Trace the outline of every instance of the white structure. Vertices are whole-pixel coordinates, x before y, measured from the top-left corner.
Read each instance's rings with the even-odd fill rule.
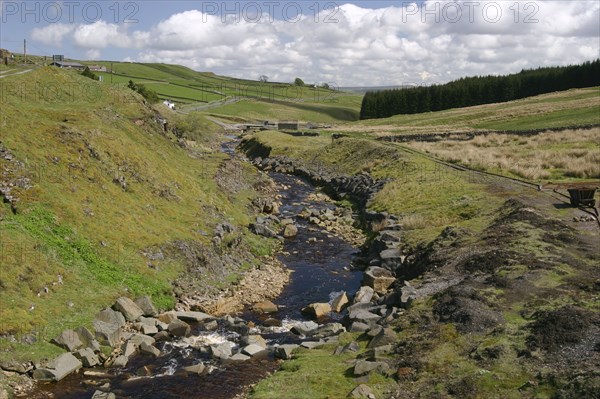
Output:
[[[170,100],[166,100],[162,103],[165,105],[170,108],[170,109],[175,110],[175,104],[169,101]]]

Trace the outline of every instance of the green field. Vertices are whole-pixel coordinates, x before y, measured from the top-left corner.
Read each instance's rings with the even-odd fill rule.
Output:
[[[388,118],[364,120],[348,124],[335,126],[337,130],[345,132],[368,133],[376,135],[459,132],[482,130],[523,130],[579,126],[600,124],[600,87],[577,89],[547,94],[504,103],[492,104],[442,111],[410,115],[398,115]]]

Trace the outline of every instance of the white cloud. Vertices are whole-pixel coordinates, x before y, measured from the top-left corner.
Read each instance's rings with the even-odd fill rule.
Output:
[[[31,33],[31,38],[36,41],[48,46],[58,47],[62,46],[64,37],[71,33],[75,28],[75,26],[67,24],[57,23],[56,24],[52,24],[42,28],[34,28]]]
[[[32,31],[32,38],[44,43],[61,43],[67,36],[75,46],[89,51],[88,56],[99,55],[98,49],[125,48],[132,52],[127,60],[184,64],[195,69],[248,78],[266,74],[273,80],[291,81],[298,75],[307,82],[324,81],[345,85],[383,85],[427,81],[444,82],[461,76],[477,74],[503,74],[543,65],[572,64],[599,57],[599,34],[600,3],[592,1],[501,2],[497,1],[457,2],[445,1],[426,1],[420,8],[414,4],[400,3],[385,8],[371,9],[349,4],[340,6],[335,15],[323,10],[318,16],[305,15],[294,23],[279,19],[273,21],[249,22],[247,18],[230,18],[223,23],[220,15],[207,15],[198,10],[191,10],[167,16],[149,29],[128,32],[126,27],[101,21],[72,27],[58,24]],[[338,22],[326,23],[327,16]]]

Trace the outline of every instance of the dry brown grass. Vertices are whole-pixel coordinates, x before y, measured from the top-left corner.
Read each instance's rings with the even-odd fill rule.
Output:
[[[431,143],[418,142],[410,143],[411,147],[434,155],[448,161],[461,163],[479,169],[507,172],[531,180],[575,178],[592,179],[600,178],[600,127],[585,130],[581,129],[556,132],[549,131],[531,137],[502,134],[491,134],[478,136],[471,140],[465,141],[456,141],[448,140]]]

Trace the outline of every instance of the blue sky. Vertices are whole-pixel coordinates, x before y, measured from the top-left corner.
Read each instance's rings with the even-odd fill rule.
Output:
[[[365,86],[440,83],[466,75],[501,74],[539,66],[572,64],[599,57],[599,1],[427,1],[423,2],[355,1],[148,1],[4,1],[0,24],[0,47],[21,52],[24,37],[28,39],[28,52],[42,55],[63,54],[70,58],[177,63],[202,71],[212,71],[220,74],[254,79],[265,73],[271,80],[290,81],[297,76],[308,82],[326,82],[342,86],[361,85]]]

